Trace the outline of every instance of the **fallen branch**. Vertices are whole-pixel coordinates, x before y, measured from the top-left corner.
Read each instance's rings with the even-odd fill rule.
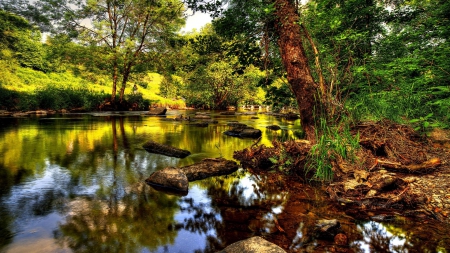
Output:
[[[420,164],[404,165],[400,163],[395,162],[385,161],[377,159],[377,164],[387,169],[398,170],[405,170],[414,173],[420,172],[424,172],[426,170],[433,169],[440,165],[441,165],[441,160],[438,158],[433,158]]]

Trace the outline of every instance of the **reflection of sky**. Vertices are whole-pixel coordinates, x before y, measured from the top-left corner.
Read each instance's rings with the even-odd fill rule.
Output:
[[[364,236],[364,240],[356,241],[353,244],[358,245],[362,252],[371,252],[371,244],[376,244],[379,242],[372,242],[373,238],[380,240],[381,237],[385,239],[386,242],[389,242],[389,248],[390,252],[396,252],[395,247],[404,246],[406,242],[405,236],[401,235],[395,235],[389,232],[386,227],[382,223],[371,221],[357,226]]]
[[[53,211],[49,213],[35,216],[34,211],[35,205],[39,205],[38,201],[44,201],[44,194],[48,192],[55,192],[53,193],[65,192],[63,186],[67,184],[70,179],[68,172],[56,166],[51,166],[46,161],[46,168],[43,175],[29,180],[23,183],[13,187],[10,194],[6,200],[2,201],[16,218],[14,236],[13,242],[7,246],[7,252],[67,252],[68,250],[61,249],[61,246],[56,244],[53,238],[53,230],[58,227],[58,223],[63,219],[63,216]],[[84,193],[92,193],[95,189],[84,189]]]
[[[208,230],[204,235],[202,231],[192,232],[184,229],[179,230],[177,236],[173,245],[165,245],[158,248],[155,252],[171,252],[177,253],[188,252],[192,252],[205,249],[206,245],[206,237],[210,235],[215,237],[216,233],[214,228]],[[191,204],[183,202],[183,199],[192,200],[192,207],[198,207],[202,209],[204,213],[215,213],[211,205],[211,199],[207,196],[206,191],[201,189],[197,186],[191,184],[188,195],[182,198],[180,202],[180,208],[183,209],[176,213],[174,219],[181,224],[185,224],[187,220],[195,220],[196,212],[189,208]],[[216,214],[215,219],[220,222],[222,217],[218,214]]]

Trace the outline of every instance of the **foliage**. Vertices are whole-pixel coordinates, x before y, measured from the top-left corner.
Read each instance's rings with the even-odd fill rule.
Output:
[[[183,5],[179,0],[165,0],[149,1],[141,0],[109,1],[105,0],[85,1],[76,1],[68,0],[52,1],[42,0],[41,3],[48,9],[59,10],[64,15],[55,17],[59,22],[59,29],[70,36],[76,36],[78,40],[99,50],[95,50],[99,55],[111,76],[112,84],[111,101],[115,100],[118,83],[120,83],[120,102],[124,99],[125,91],[128,82],[134,70],[138,65],[146,63],[149,55],[144,52],[157,51],[163,51],[168,40],[180,27],[184,22],[182,17]],[[89,20],[88,25],[85,20]]]
[[[253,66],[245,66],[239,62],[239,58],[230,52],[235,46],[235,40],[229,40],[216,34],[212,26],[206,26],[197,34],[190,34],[186,36],[187,42],[182,45],[181,53],[185,55],[187,61],[181,63],[182,71],[177,72],[179,76],[183,77],[183,85],[179,92],[180,95],[186,99],[187,104],[197,107],[216,109],[223,109],[230,105],[237,106],[238,104],[253,103],[262,103],[263,99],[262,89],[255,86],[263,76],[262,72]]]
[[[442,56],[449,54],[448,27],[449,22],[448,15],[450,8],[447,1],[398,1],[389,3],[374,1],[340,1],[318,0],[309,2],[304,12],[304,23],[319,45],[321,60],[321,65],[329,87],[339,87],[334,90],[338,98],[347,99],[346,104],[356,120],[387,118],[393,120],[406,123],[410,120],[425,118],[432,113],[426,122],[440,122],[440,126],[448,126],[449,95],[448,90],[450,67],[450,61]]]
[[[268,159],[274,164],[273,167],[283,173],[288,174],[290,173],[294,166],[294,159],[291,154],[287,152],[284,146],[280,145],[280,150],[278,150],[277,156],[271,157]]]
[[[313,179],[323,181],[329,181],[333,179],[333,167],[332,162],[339,158],[337,157],[354,162],[356,158],[356,152],[359,148],[359,133],[355,137],[351,134],[349,125],[346,119],[341,120],[340,124],[335,125],[329,124],[326,119],[320,117],[319,123],[316,127],[316,132],[317,140],[315,145],[311,149],[306,167],[306,173],[314,172]],[[342,128],[338,128],[341,124]]]

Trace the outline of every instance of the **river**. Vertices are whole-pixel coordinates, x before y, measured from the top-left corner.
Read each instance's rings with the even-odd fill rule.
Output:
[[[233,152],[251,146],[255,140],[227,136],[222,133],[230,128],[227,124],[234,120],[260,129],[263,134],[260,144],[269,146],[274,138],[285,140],[296,137],[300,131],[299,121],[288,121],[264,114],[231,116],[221,115],[217,112],[211,112],[211,116],[219,122],[205,127],[198,127],[173,119],[181,115],[187,116],[195,112],[171,110],[166,116],[145,116],[138,112],[72,114],[17,118],[0,118],[0,252],[215,252],[236,241],[256,235],[269,237],[279,232],[276,226],[276,217],[288,209],[290,193],[260,176],[252,175],[241,169],[231,175],[210,178],[190,183],[189,192],[187,196],[176,196],[157,191],[143,182],[153,172],[169,166],[183,166],[198,162],[205,158],[222,157],[232,160]],[[295,215],[307,216],[312,213],[319,218],[339,218],[345,231],[350,231],[348,248],[357,252],[373,252],[380,244],[391,252],[414,252],[415,245],[422,244],[420,237],[409,231],[419,223],[407,220],[385,223],[356,221],[340,213],[335,213],[328,203],[323,201],[323,193],[306,185],[304,194]],[[148,139],[190,151],[191,155],[183,159],[148,153],[141,147]],[[306,240],[303,228],[308,221],[304,220],[298,224],[298,236],[291,241],[283,242],[292,252],[318,246],[314,239]],[[447,246],[440,243],[438,238],[432,238],[436,242],[426,247],[431,252],[448,252]],[[281,126],[282,130],[272,131],[264,127],[275,124]]]

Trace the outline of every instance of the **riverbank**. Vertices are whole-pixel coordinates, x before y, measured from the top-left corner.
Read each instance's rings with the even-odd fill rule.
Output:
[[[321,250],[336,252],[353,252],[347,241],[355,241],[351,231],[356,228],[355,221],[374,221],[384,223],[416,221],[420,220],[436,228],[428,232],[419,227],[412,227],[410,233],[424,240],[427,245],[426,233],[432,233],[432,238],[442,238],[441,242],[431,247],[439,247],[443,242],[450,246],[450,238],[439,236],[450,231],[450,163],[450,135],[448,131],[436,129],[427,137],[419,134],[410,127],[387,121],[379,122],[367,122],[356,126],[351,130],[354,135],[359,134],[361,149],[357,151],[357,157],[353,162],[337,158],[333,163],[334,178],[332,182],[324,182],[313,187],[319,192],[317,197],[331,202],[335,212],[342,212],[341,224],[346,224],[324,243],[316,242],[315,246],[305,246],[313,241],[314,224],[320,215],[316,214],[298,215],[308,213],[299,203],[306,202],[300,197],[312,183],[304,176],[308,173],[302,169],[311,145],[297,142],[274,143],[275,148],[254,147],[234,153],[236,158],[253,173],[272,175],[274,183],[280,184],[280,175],[283,176],[283,187],[288,188],[291,195],[285,210],[277,218],[279,228],[277,232],[266,237],[289,252],[298,252],[299,248],[293,248],[298,233],[302,233],[304,238],[301,248],[309,249],[305,252],[321,252]],[[288,177],[281,173],[267,172],[273,169],[269,158],[278,153],[280,149],[288,152],[290,157],[297,157],[294,161],[298,167]],[[309,219],[309,229],[301,228],[302,223],[308,225]]]

